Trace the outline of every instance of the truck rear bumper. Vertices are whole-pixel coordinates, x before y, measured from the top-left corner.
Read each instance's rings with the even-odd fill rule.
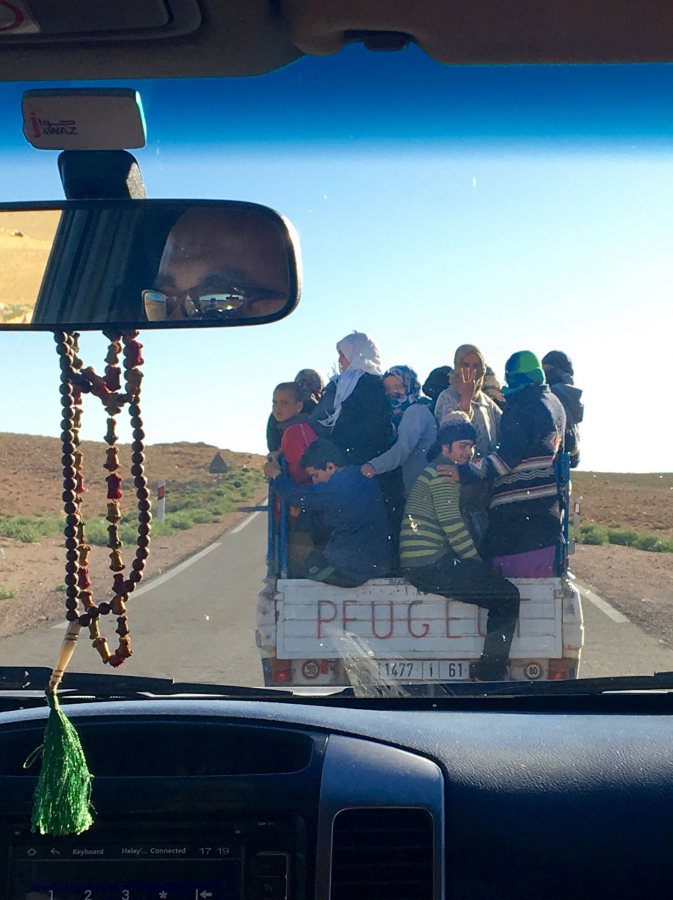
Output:
[[[378,680],[424,683],[469,680],[469,662],[480,657],[485,633],[486,611],[475,606],[421,593],[402,579],[375,579],[355,589],[343,589],[305,580],[286,579],[266,582],[258,596],[257,643],[263,663],[266,684],[311,685],[346,685],[361,677]],[[572,678],[578,676],[584,633],[580,596],[570,578],[515,579],[522,597],[520,619],[511,650],[510,679],[515,681]]]

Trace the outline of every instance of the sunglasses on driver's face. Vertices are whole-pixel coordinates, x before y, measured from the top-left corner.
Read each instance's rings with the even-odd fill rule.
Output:
[[[146,317],[151,321],[159,321],[169,319],[215,319],[243,315],[254,316],[259,314],[255,308],[257,303],[282,299],[280,292],[253,286],[233,285],[226,288],[207,290],[199,286],[174,294],[168,294],[153,289],[143,290],[142,296]]]

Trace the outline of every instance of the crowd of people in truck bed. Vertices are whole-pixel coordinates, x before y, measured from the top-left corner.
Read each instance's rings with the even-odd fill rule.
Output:
[[[326,384],[314,369],[302,369],[293,380],[276,385],[267,431],[269,455],[265,468],[279,516],[281,501],[289,512],[289,574],[345,588],[355,587],[372,578],[398,574],[422,591],[476,604],[489,609],[483,654],[471,675],[481,680],[497,680],[506,676],[509,651],[518,616],[519,590],[509,579],[556,576],[563,516],[557,469],[561,453],[568,453],[571,468],[579,464],[579,424],[583,417],[582,392],[574,386],[572,361],[561,351],[550,351],[540,360],[531,350],[518,351],[508,358],[502,387],[478,346],[466,343],[456,350],[453,366],[434,368],[422,386],[413,368],[402,364],[381,372],[378,348],[365,333],[352,332],[337,343],[340,373]]]

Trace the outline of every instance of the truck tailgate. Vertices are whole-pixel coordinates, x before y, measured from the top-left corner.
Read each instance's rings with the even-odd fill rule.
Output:
[[[402,579],[375,579],[357,588],[345,589],[307,580],[283,579],[277,581],[276,604],[276,655],[284,659],[324,659],[350,657],[364,645],[376,659],[476,659],[482,651],[487,611],[472,605],[421,593]],[[514,580],[521,593],[520,618],[510,654],[511,658],[553,658],[562,656],[562,583],[560,578]]]

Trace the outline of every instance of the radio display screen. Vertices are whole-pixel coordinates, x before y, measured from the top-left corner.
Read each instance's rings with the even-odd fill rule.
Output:
[[[13,847],[11,857],[10,900],[240,900],[243,896],[243,854],[241,845],[214,841],[194,843],[144,843],[65,844],[57,842],[50,844],[43,839]],[[287,854],[269,853],[256,855],[253,867],[262,869],[275,866],[279,873],[274,879],[276,886],[287,885]],[[281,889],[280,896],[286,896],[286,890]]]

